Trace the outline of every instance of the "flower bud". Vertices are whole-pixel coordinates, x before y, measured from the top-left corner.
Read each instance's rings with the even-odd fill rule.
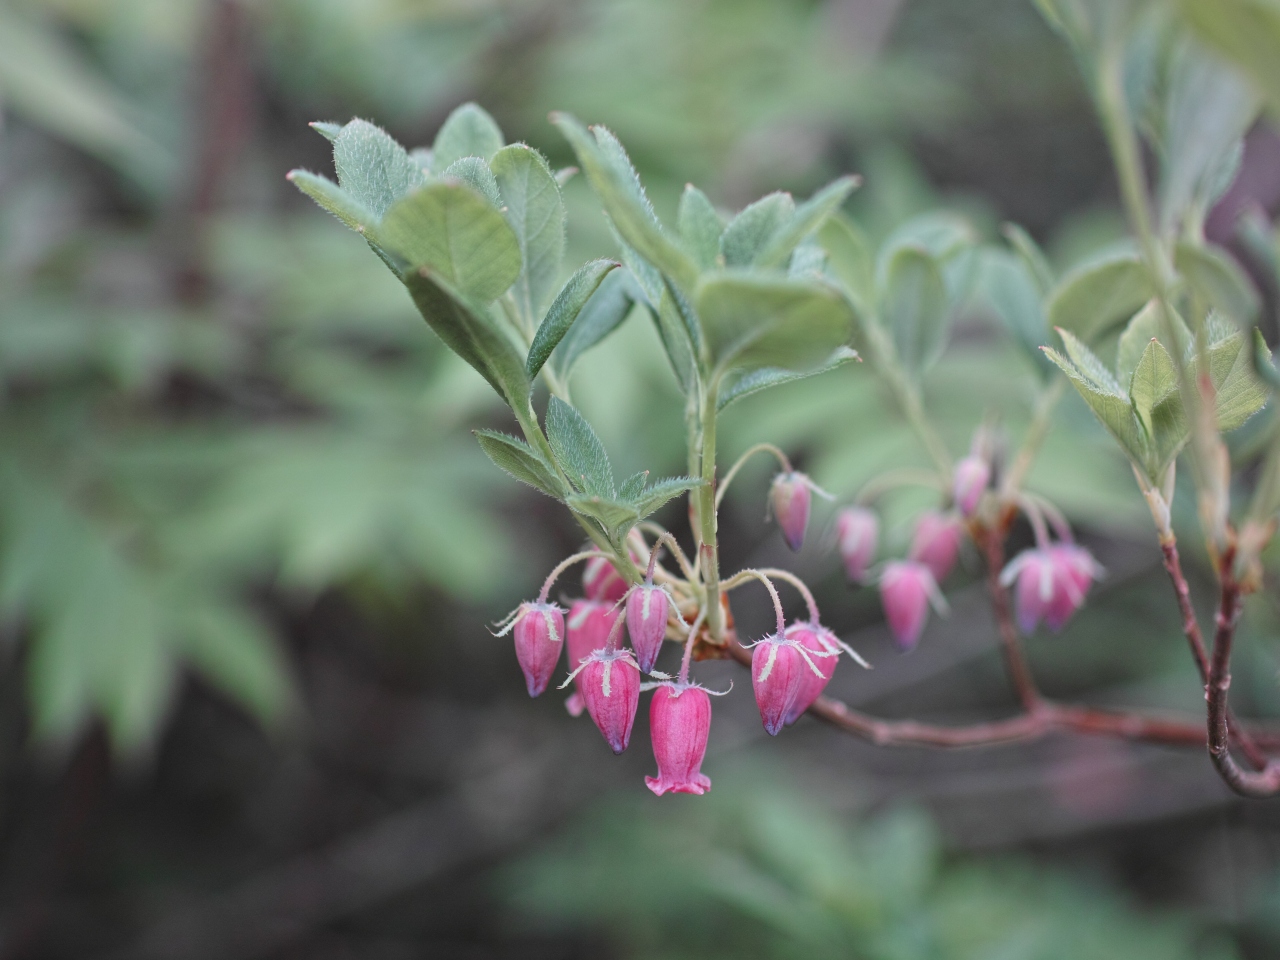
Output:
[[[517,658],[526,679],[528,692],[531,697],[536,697],[545,691],[559,659],[565,636],[565,621],[563,611],[558,605],[549,603],[526,603],[521,605],[514,624],[514,643]]]
[[[646,674],[652,671],[666,635],[666,627],[669,604],[668,596],[662,588],[646,583],[635,588],[627,598],[626,609],[627,627],[639,669]]]
[[[623,752],[628,744],[638,706],[640,679],[639,671],[629,652],[621,649],[602,649],[590,654],[582,670],[576,678],[588,713],[615,754]]]
[[[582,580],[584,591],[588,599],[604,602],[615,603],[622,599],[627,589],[627,582],[608,559],[601,557],[592,557],[584,567]]]
[[[772,512],[777,521],[787,543],[793,551],[798,551],[803,543],[809,518],[811,500],[810,481],[805,474],[793,471],[778,474],[773,481],[770,493]]]
[[[1059,543],[1046,548],[1026,550],[1013,559],[1001,574],[1001,582],[1007,586],[1017,581],[1015,593],[1018,625],[1023,634],[1031,634],[1042,619],[1055,632],[1059,631],[1082,604],[1093,582],[1103,571],[1087,549],[1073,543]]]
[[[936,583],[941,583],[951,571],[956,561],[963,533],[962,524],[956,516],[928,510],[918,518],[908,559],[924,564],[928,567]]]
[[[865,577],[867,568],[876,553],[879,529],[877,514],[867,509],[856,506],[841,511],[837,518],[838,545],[849,580],[853,582],[861,582]]]
[[[604,648],[619,612],[613,604],[587,600],[577,600],[572,603],[567,622],[567,647],[570,671],[576,670],[591,653]],[[576,690],[582,692],[582,674],[574,678]]]
[[[900,648],[907,650],[913,649],[917,643],[927,620],[929,606],[931,602],[941,610],[946,608],[931,570],[924,563],[909,560],[892,562],[886,565],[880,580],[880,591],[886,618]]]
[[[667,792],[702,794],[711,788],[711,781],[700,769],[706,749],[711,719],[711,703],[707,691],[698,686],[676,683],[663,683],[655,689],[651,702],[650,717],[652,744],[658,768],[658,777],[645,777],[646,784],[658,797]]]
[[[1054,564],[1046,549],[1030,549],[1022,552],[1002,570],[1001,581],[1007,586],[1016,580],[1015,597],[1016,617],[1020,632],[1030,635],[1047,613],[1056,593]]]
[[[784,718],[784,725],[792,725],[823,692],[834,672],[839,652],[839,645],[825,627],[808,622],[791,624],[785,631],[786,638],[795,642],[810,654],[810,660],[820,673],[815,673],[806,663],[801,673],[796,697]]]
[[[797,644],[781,635],[773,634],[755,643],[752,659],[752,685],[764,728],[772,736],[776,736],[796,702],[805,671],[810,669]]]
[[[955,468],[953,479],[953,498],[962,515],[968,518],[974,513],[990,480],[991,472],[990,466],[984,458],[971,454],[958,462]]]

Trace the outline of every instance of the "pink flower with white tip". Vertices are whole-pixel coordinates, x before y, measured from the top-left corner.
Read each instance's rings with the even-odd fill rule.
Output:
[[[1016,583],[1015,600],[1019,628],[1025,634],[1031,634],[1042,619],[1055,632],[1059,631],[1083,603],[1093,581],[1104,573],[1088,550],[1073,543],[1059,543],[1048,547],[1025,550],[1013,559],[1001,573],[1000,582],[1007,587]]]
[[[583,588],[587,599],[603,602],[614,603],[622,599],[627,590],[627,582],[608,559],[604,557],[593,557],[585,565],[582,578]]]
[[[707,690],[694,684],[676,681],[659,684],[653,694],[650,711],[651,738],[658,769],[658,777],[645,776],[645,784],[658,796],[670,792],[702,795],[710,789],[712,780],[700,771],[706,750],[711,719],[711,703]]]
[[[968,517],[973,515],[990,481],[991,469],[986,459],[972,454],[957,462],[953,475],[953,498],[962,515]]]
[[[823,692],[833,675],[841,652],[847,652],[859,665],[869,669],[869,664],[825,627],[813,622],[805,621],[791,624],[785,631],[786,638],[797,643],[810,654],[810,660],[818,672],[808,669],[802,671],[798,689],[791,707],[784,717],[784,725],[792,725],[804,713]]]
[[[576,672],[583,660],[596,650],[604,648],[620,613],[615,604],[586,600],[575,600],[571,605],[567,621],[567,648],[570,670]],[[580,715],[585,707],[582,697],[582,686],[575,672],[575,691],[566,702],[566,709],[575,717]]]
[[[928,567],[936,583],[940,583],[949,575],[955,564],[963,535],[963,527],[959,518],[952,514],[946,514],[936,511],[928,511],[920,515],[917,521],[909,554],[909,559],[923,564]]]
[[[917,561],[894,561],[886,565],[880,576],[880,591],[886,618],[900,648],[909,650],[915,647],[927,621],[929,606],[933,605],[941,615],[948,608],[929,567]]]
[[[537,698],[547,687],[559,658],[565,637],[565,621],[563,609],[553,603],[535,602],[521,604],[514,615],[514,619],[499,635],[512,631],[517,659],[525,676],[529,695]]]
[[[767,636],[754,644],[751,669],[753,690],[764,728],[772,736],[776,736],[793,710],[805,682],[805,672],[810,673],[825,684],[824,676],[815,661],[832,656],[824,650],[809,652],[795,639],[788,638],[784,632]]]
[[[627,748],[638,707],[640,671],[630,652],[623,649],[607,648],[590,653],[575,673],[574,681],[578,683],[586,709],[614,753],[619,754]]]
[[[809,520],[811,504],[811,494],[815,493],[827,499],[832,499],[830,495],[815,485],[807,475],[801,472],[791,470],[776,474],[771,486],[770,495],[771,513],[777,521],[786,542],[793,551],[799,551],[803,544]]]
[[[860,582],[865,579],[867,569],[875,555],[879,533],[879,523],[877,515],[873,511],[860,507],[850,507],[840,511],[836,521],[838,545],[848,578],[852,582]]]
[[[626,621],[631,642],[640,670],[645,673],[651,672],[655,664],[665,638],[670,601],[664,589],[651,583],[644,583],[633,588],[626,600]]]

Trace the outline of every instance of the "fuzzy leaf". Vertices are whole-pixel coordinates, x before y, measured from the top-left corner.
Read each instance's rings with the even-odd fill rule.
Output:
[[[705,194],[692,184],[687,184],[681,197],[677,215],[677,223],[682,243],[701,269],[706,270],[715,267],[720,249],[720,238],[725,228],[717,212]]]
[[[341,132],[343,125],[337,123],[321,121],[316,121],[308,124],[311,128],[331,142],[335,141]]]
[[[727,267],[744,267],[754,264],[772,237],[791,220],[795,212],[795,205],[790,193],[776,192],[767,195],[746,207],[729,222],[720,238],[720,252]]]
[[[633,276],[627,270],[617,270],[607,274],[579,313],[577,318],[551,355],[549,362],[560,378],[567,377],[579,357],[610,334],[628,317],[636,303],[644,299]]]
[[[988,249],[983,252],[980,288],[987,303],[1026,354],[1042,374],[1054,369],[1040,349],[1049,342],[1049,330],[1044,313],[1041,293],[1031,271],[1022,259],[1004,250]]]
[[[339,186],[326,178],[300,169],[294,169],[286,177],[300,190],[352,230],[376,238],[377,217]]]
[[[1280,8],[1270,0],[1183,0],[1181,6],[1188,19],[1202,38],[1251,78],[1265,97],[1272,112],[1280,111],[1280,60],[1274,55],[1280,41]]]
[[[1002,227],[1003,234],[1023,262],[1029,274],[1034,280],[1041,296],[1047,296],[1056,283],[1055,274],[1047,258],[1035,240],[1019,225],[1012,223],[1005,223]]]
[[[355,119],[344,126],[334,141],[333,154],[339,184],[349,196],[381,220],[393,204],[423,184],[423,174],[401,145],[382,129],[364,120]]]
[[[542,315],[559,279],[565,244],[565,211],[560,188],[541,154],[521,143],[498,150],[491,163],[506,209],[505,214],[517,237],[523,267],[513,289],[518,307],[531,327]]]
[[[623,501],[634,502],[643,491],[650,471],[645,470],[632,475],[619,487],[618,498]]]
[[[1130,320],[1118,342],[1116,370],[1121,382],[1128,382],[1151,341],[1159,340],[1173,356],[1186,356],[1191,344],[1191,334],[1180,317],[1174,312],[1173,319],[1175,343],[1169,344],[1161,307],[1158,301],[1152,300]]]
[[[922,247],[899,247],[888,266],[880,315],[882,321],[889,330],[904,366],[918,376],[940,356],[946,344],[949,315],[949,299],[944,278],[935,258]]]
[[[596,520],[607,533],[611,541],[618,543],[624,539],[627,533],[641,518],[634,504],[620,501],[612,497],[584,494],[572,494],[563,501],[575,512]]]
[[[675,477],[660,480],[651,485],[633,500],[639,519],[643,519],[656,511],[673,498],[703,485],[702,479],[688,477]]]
[[[678,304],[677,296],[670,287],[665,287],[662,293],[657,310],[652,313],[660,339],[682,391],[687,395],[695,388],[699,377],[699,366],[697,350],[692,339],[686,313]]]
[[[769,366],[798,372],[809,371],[827,361],[838,347],[846,345],[852,333],[853,315],[845,297],[821,281],[782,279],[770,274],[741,271],[731,271],[706,276],[697,289],[696,304],[712,365],[722,373],[731,369],[747,371]]]
[[[612,470],[603,445],[589,424],[573,406],[553,396],[550,400],[546,417],[546,429],[548,440],[561,468],[575,486],[585,494],[594,497],[614,498],[616,494]]]
[[[532,342],[526,364],[527,373],[531,379],[536,376],[553,351],[569,331],[588,301],[596,291],[607,274],[621,265],[613,261],[601,259],[587,262],[567,281],[551,305]]]
[[[774,386],[822,374],[859,358],[857,352],[846,346],[838,347],[827,362],[807,372],[796,372],[773,367],[755,369],[735,378],[726,377],[718,394],[717,409],[721,411],[735,401]]]
[[[780,266],[803,240],[818,230],[844,203],[861,181],[855,176],[844,176],[821,189],[806,201],[797,206],[789,220],[773,233],[765,246],[754,258],[755,265],[765,267]]]
[[[491,116],[475,103],[466,103],[454,110],[438,131],[432,149],[433,171],[439,173],[463,157],[477,157],[487,162],[503,147],[504,139],[501,131]]]
[[[563,485],[552,466],[547,462],[523,440],[497,431],[487,430],[474,430],[474,434],[483,450],[493,463],[514,478],[556,499],[562,498],[565,492]]]
[[[1145,266],[1135,254],[1126,251],[1106,255],[1076,267],[1064,276],[1051,295],[1046,308],[1048,322],[1053,327],[1067,330],[1086,342],[1092,341],[1118,322],[1129,318],[1155,294]]]
[[[569,141],[611,221],[623,240],[642,257],[685,290],[691,290],[696,282],[698,271],[693,261],[667,234],[654,213],[636,173],[620,143],[607,129],[598,126],[589,131],[570,115],[556,112],[551,119]]]
[[[1157,437],[1156,425],[1153,421],[1153,411],[1165,403],[1178,392],[1178,376],[1171,357],[1158,340],[1150,340],[1134,370],[1130,384],[1129,397],[1135,411],[1150,436]]]
[[[1242,326],[1250,326],[1260,307],[1260,300],[1249,279],[1232,258],[1212,247],[1182,242],[1175,247],[1175,267],[1194,293],[1201,298],[1207,306],[1218,309]]]
[[[468,186],[491,203],[496,210],[503,206],[496,179],[488,164],[478,157],[470,156],[454,161],[441,175],[444,180],[454,179]]]
[[[1216,395],[1216,413],[1218,429],[1227,432],[1237,429],[1265,405],[1270,395],[1265,383],[1257,374],[1254,360],[1242,334],[1235,331],[1228,340],[1211,347],[1211,367],[1226,366],[1227,352],[1234,348],[1230,364],[1220,380],[1215,375]],[[1270,364],[1270,355],[1267,351],[1266,362]],[[1265,342],[1261,349],[1266,350]]]
[[[512,285],[520,271],[520,253],[516,236],[502,215],[470,187],[442,181],[432,183],[395,204],[386,214],[379,235],[387,248],[405,259],[412,268],[426,267],[468,298],[487,303],[497,298]]]
[[[1128,398],[1123,393],[1105,390],[1083,375],[1073,362],[1051,348],[1044,347],[1045,355],[1064,372],[1073,386],[1131,459],[1146,470],[1147,444]]]

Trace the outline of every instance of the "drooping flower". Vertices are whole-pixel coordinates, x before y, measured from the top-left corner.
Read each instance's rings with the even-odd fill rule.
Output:
[[[655,664],[665,637],[669,603],[669,599],[663,588],[646,583],[635,587],[627,598],[626,607],[627,628],[640,670],[645,673],[651,672]]]
[[[608,559],[604,557],[593,557],[585,564],[582,580],[584,592],[588,599],[602,602],[615,603],[625,595],[627,588],[627,582]]]
[[[576,678],[587,711],[615,754],[623,752],[628,745],[638,706],[640,679],[639,670],[629,650],[607,648],[594,651],[587,658]]]
[[[712,780],[699,770],[705,755],[711,719],[711,704],[707,690],[695,685],[675,682],[658,685],[651,700],[650,717],[652,743],[659,776],[645,778],[646,785],[659,797],[667,792],[702,794],[710,789]]]
[[[575,671],[586,657],[594,651],[605,647],[609,635],[620,613],[614,604],[588,600],[575,600],[571,605],[567,621],[567,649],[570,672]],[[574,678],[575,691],[566,701],[566,708],[575,717],[581,714],[585,705],[582,699],[581,673]]]
[[[957,462],[953,476],[953,497],[958,508],[963,516],[970,517],[974,512],[991,478],[991,469],[987,459],[972,454]]]
[[[795,471],[779,473],[774,479],[770,491],[771,508],[787,543],[793,551],[798,551],[803,544],[810,514],[812,483],[805,474]]]
[[[945,612],[946,606],[930,568],[922,562],[909,560],[891,562],[885,566],[880,578],[880,591],[886,618],[900,648],[910,650],[917,644],[928,617],[928,610],[931,603],[941,612]]]
[[[865,577],[866,571],[876,552],[879,530],[879,523],[876,513],[861,507],[851,507],[840,511],[837,517],[838,546],[850,581],[861,582]]]
[[[1018,627],[1025,634],[1031,634],[1042,619],[1055,632],[1059,631],[1082,604],[1093,581],[1103,572],[1088,550],[1073,543],[1059,543],[1048,547],[1025,550],[1009,563],[1001,575],[1001,583],[1008,586],[1016,582],[1015,599]]]
[[[553,603],[537,602],[522,604],[517,613],[513,628],[516,656],[526,679],[529,696],[535,697],[544,692],[555,670],[565,640],[565,621],[563,609]]]
[[[936,583],[942,583],[955,565],[963,533],[962,524],[957,516],[936,511],[927,511],[918,517],[908,559],[927,565]]]
[[[812,671],[797,642],[779,634],[772,634],[757,642],[754,647],[751,666],[753,690],[765,730],[772,736],[777,736],[799,695],[805,671]]]
[[[811,654],[810,659],[819,672],[815,673],[806,663],[800,673],[800,679],[796,695],[790,708],[784,716],[784,725],[791,725],[801,716],[825,689],[834,672],[840,650],[838,643],[825,627],[808,622],[796,622],[787,627],[785,636],[798,644]]]

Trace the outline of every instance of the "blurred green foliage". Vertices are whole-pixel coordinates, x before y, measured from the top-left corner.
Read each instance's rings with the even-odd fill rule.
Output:
[[[1074,876],[1013,858],[979,861],[947,856],[928,816],[909,807],[880,813],[851,826],[779,784],[787,776],[750,768],[737,771],[698,802],[657,803],[634,795],[605,801],[499,877],[506,899],[536,928],[600,936],[624,957],[873,958],[877,960],[1114,960],[1226,960],[1237,955],[1232,947],[1189,918],[1135,909],[1096,877]]]

